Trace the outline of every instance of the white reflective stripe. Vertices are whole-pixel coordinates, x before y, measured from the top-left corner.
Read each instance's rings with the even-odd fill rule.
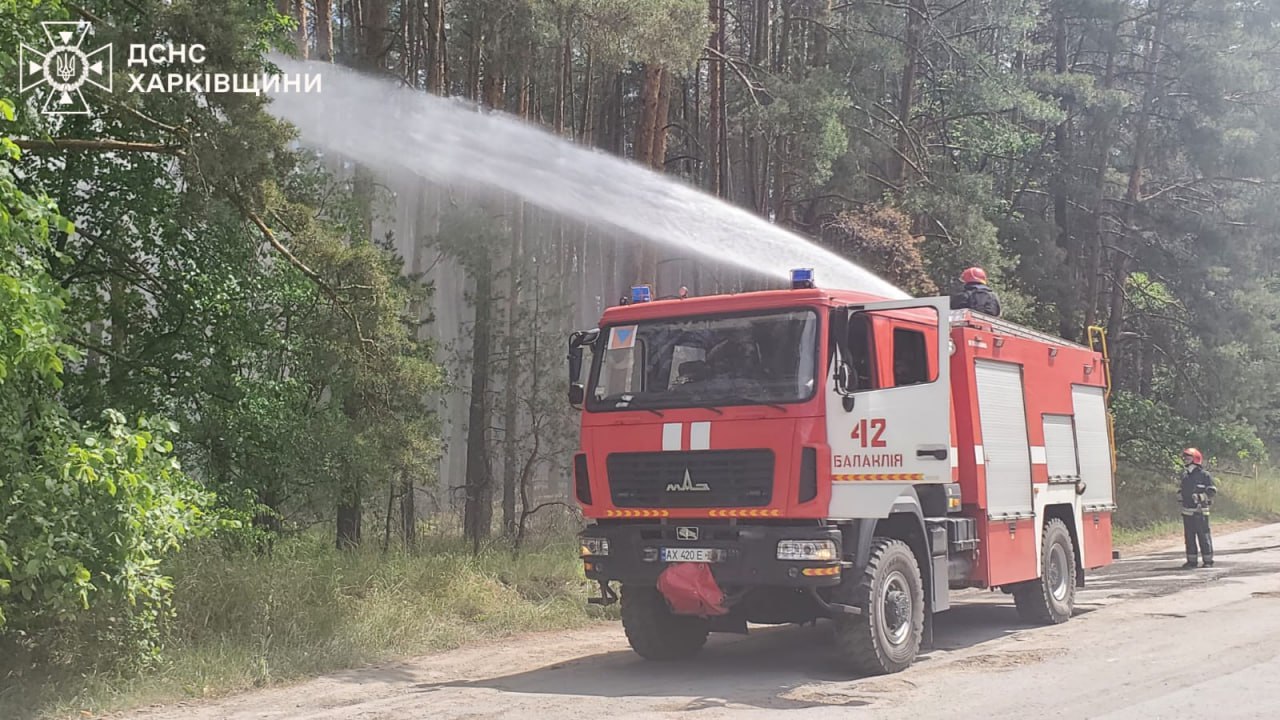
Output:
[[[974,445],[975,461],[977,465],[985,465],[985,449],[983,445]]]
[[[710,440],[711,422],[696,422],[691,424],[691,437],[690,450],[710,450]]]
[[[951,466],[953,468],[958,468],[959,464],[958,453],[958,448],[952,446],[949,450],[950,454]]]
[[[662,441],[662,451],[677,451],[681,450],[682,440],[682,425],[679,423],[665,423],[663,426]]]
[[[1030,446],[1030,455],[1032,464],[1037,465],[1047,465],[1048,461],[1046,448],[1042,446]]]

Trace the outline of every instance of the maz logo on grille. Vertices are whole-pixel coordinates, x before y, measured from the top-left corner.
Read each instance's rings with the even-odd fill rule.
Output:
[[[676,536],[678,540],[697,541],[699,538],[699,528],[693,527],[679,526],[676,530]]]
[[[733,508],[768,507],[772,495],[775,461],[772,451],[763,449],[750,449],[623,453],[612,453],[608,456],[606,466],[610,498],[617,508]]]
[[[682,483],[668,483],[665,488],[667,492],[710,492],[711,488],[706,482],[693,483],[688,468],[685,469]]]

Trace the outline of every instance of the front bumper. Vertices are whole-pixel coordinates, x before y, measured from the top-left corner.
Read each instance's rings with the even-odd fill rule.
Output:
[[[723,560],[710,564],[717,583],[726,588],[745,588],[759,586],[814,588],[839,585],[845,564],[838,561],[797,561],[776,559],[779,540],[817,541],[830,539],[838,549],[842,547],[842,534],[838,528],[811,524],[800,526],[777,525],[717,524],[689,522],[680,524],[630,523],[591,525],[579,534],[581,538],[606,538],[610,548],[610,554],[584,557],[584,569],[589,580],[617,581],[627,584],[654,584],[668,564],[659,560],[662,548],[705,548],[725,551]],[[695,531],[697,539],[681,539],[691,536]]]

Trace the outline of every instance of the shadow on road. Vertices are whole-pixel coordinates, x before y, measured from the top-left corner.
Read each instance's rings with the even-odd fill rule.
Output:
[[[513,693],[611,697],[698,697],[694,702],[679,701],[679,710],[734,705],[781,709],[836,704],[847,707],[868,704],[873,699],[859,700],[855,693],[872,695],[908,681],[891,677],[860,678],[843,669],[832,638],[833,626],[825,621],[814,626],[755,629],[748,638],[713,635],[705,650],[692,660],[671,662],[647,662],[628,650],[598,654],[511,675],[462,682],[420,683],[413,688],[424,693],[450,687],[483,688]],[[917,663],[926,664],[941,654],[982,644],[1028,628],[1018,617],[1011,601],[1001,595],[1005,602],[980,602],[956,606],[936,619],[933,647],[924,649]],[[843,694],[833,703],[830,697],[811,699],[791,691],[815,683],[837,683]]]
[[[705,650],[693,660],[664,663],[644,661],[628,649],[583,656],[520,672],[463,681],[425,682],[393,667],[349,676],[349,682],[397,683],[424,695],[448,688],[477,688],[518,695],[551,695],[590,698],[646,698],[646,708],[665,711],[685,711],[728,706],[785,709],[835,705],[850,707],[874,704],[877,700],[913,687],[911,675],[859,678],[844,670],[833,639],[832,623],[824,621],[815,626],[756,629],[748,636],[713,635]],[[1279,546],[1219,551],[1220,560],[1214,569],[1180,570],[1181,553],[1159,553],[1121,562],[1088,575],[1088,583],[1077,597],[1077,615],[1087,614],[1121,598],[1165,595],[1209,583],[1230,583],[1246,576],[1277,572],[1276,565],[1248,558],[1251,554]],[[1014,634],[1038,631],[1019,619],[1011,598],[999,592],[968,591],[957,594],[953,608],[935,618],[933,646],[923,649],[917,664],[945,663],[955,652],[973,649]],[[1005,643],[996,643],[990,649],[950,660],[964,666],[983,671],[1016,659]]]

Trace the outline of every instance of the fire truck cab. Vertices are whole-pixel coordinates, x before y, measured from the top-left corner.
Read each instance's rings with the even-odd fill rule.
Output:
[[[952,311],[947,297],[890,301],[853,291],[816,289],[811,271],[796,271],[791,290],[650,301],[648,288],[634,288],[632,302],[606,310],[598,328],[573,334],[569,343],[570,401],[581,410],[581,444],[573,464],[574,494],[589,524],[580,535],[585,574],[599,583],[603,605],[619,599],[611,584],[620,583],[624,630],[634,651],[651,660],[687,657],[701,649],[709,632],[746,632],[747,625],[833,620],[840,656],[859,673],[897,672],[909,666],[931,634],[933,616],[951,607],[951,590],[988,587],[1010,593],[1024,619],[1049,624],[1068,620],[1087,571],[1110,563],[1114,472],[1105,345],[1096,350],[967,310]]]

